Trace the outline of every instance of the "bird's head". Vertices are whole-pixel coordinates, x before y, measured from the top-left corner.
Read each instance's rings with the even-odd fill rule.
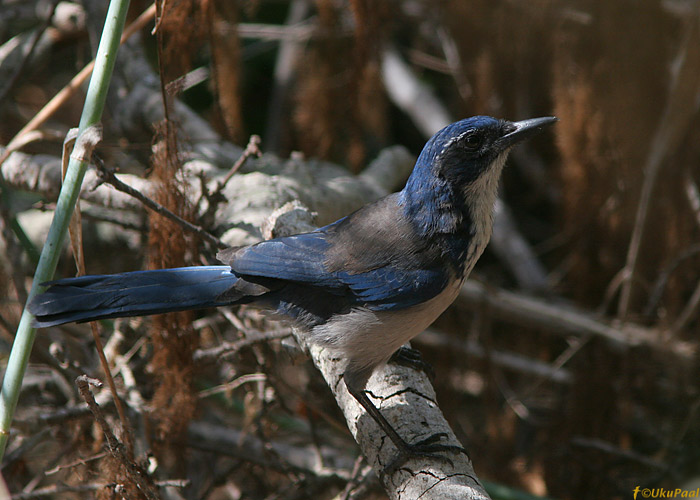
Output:
[[[490,226],[490,218],[503,165],[511,148],[518,143],[532,136],[558,120],[554,117],[537,118],[514,122],[483,116],[476,116],[453,123],[442,129],[429,140],[422,151],[399,199],[405,211],[423,231],[451,232],[468,216],[475,222],[483,221],[483,227]]]
[[[557,121],[554,117],[535,118],[516,122],[501,120],[486,116],[475,116],[451,124],[441,130],[430,139],[419,156],[414,173],[417,177],[434,176],[445,179],[452,184],[466,187],[485,176],[498,178],[507,154],[514,145],[534,135],[547,126]]]

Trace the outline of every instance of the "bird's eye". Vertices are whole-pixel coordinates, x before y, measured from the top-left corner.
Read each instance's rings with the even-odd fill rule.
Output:
[[[470,132],[465,135],[462,141],[464,146],[468,151],[473,152],[477,151],[480,147],[482,143],[482,137],[478,133],[474,132]]]

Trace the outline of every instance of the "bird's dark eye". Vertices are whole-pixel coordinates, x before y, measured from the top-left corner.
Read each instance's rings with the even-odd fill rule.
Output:
[[[475,152],[479,149],[482,144],[482,139],[481,135],[475,132],[471,132],[464,135],[462,142],[466,150],[471,152]]]

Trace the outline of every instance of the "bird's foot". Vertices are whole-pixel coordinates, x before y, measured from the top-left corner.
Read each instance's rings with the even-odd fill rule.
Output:
[[[419,350],[403,346],[402,346],[393,354],[389,360],[389,362],[415,369],[424,372],[429,379],[433,381],[435,377],[435,372],[433,367],[431,364],[424,360]]]
[[[447,433],[442,432],[431,435],[427,438],[412,444],[404,442],[397,446],[398,450],[398,456],[388,465],[383,469],[383,475],[392,474],[408,460],[412,458],[425,458],[431,460],[438,460],[449,463],[452,468],[453,464],[451,459],[441,454],[443,452],[462,453],[468,457],[466,449],[461,446],[436,443],[446,436],[447,438]]]

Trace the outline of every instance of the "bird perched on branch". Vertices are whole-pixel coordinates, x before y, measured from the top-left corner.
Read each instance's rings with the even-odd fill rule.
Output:
[[[511,147],[557,121],[552,116],[513,122],[478,115],[452,124],[435,134],[425,145],[403,190],[368,205],[330,225],[308,233],[264,241],[254,245],[224,250],[217,256],[225,265],[142,271],[62,279],[45,284],[49,288],[30,302],[29,309],[38,328],[75,321],[79,322],[239,304],[253,304],[269,309],[287,318],[307,332],[307,341],[331,348],[345,364],[343,377],[348,390],[398,447],[401,457],[455,449],[431,438],[411,445],[401,438],[363,391],[372,372],[384,363],[404,344],[427,327],[450,305],[487,244],[492,232],[492,213],[502,169]]]

